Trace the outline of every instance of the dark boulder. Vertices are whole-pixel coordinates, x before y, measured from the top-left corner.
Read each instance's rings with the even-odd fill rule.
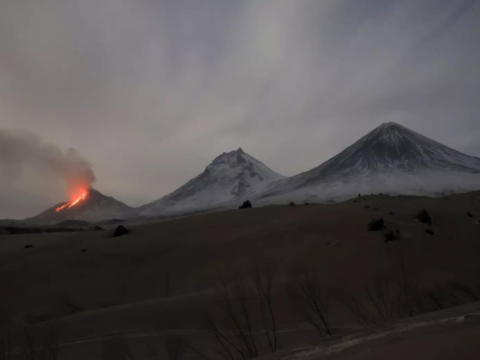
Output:
[[[471,218],[473,218],[473,214],[469,212],[467,212],[467,216]]]
[[[82,253],[87,252],[87,249],[82,249],[81,251]]]
[[[393,212],[389,212],[389,215],[394,215],[394,213]]]
[[[421,222],[425,224],[431,225],[432,224],[432,220],[430,216],[426,210],[423,210],[419,212],[415,218],[419,220]]]
[[[123,225],[119,225],[115,230],[113,237],[119,237],[125,235],[129,233],[129,230],[124,227]]]
[[[250,201],[248,200],[247,200],[238,208],[241,209],[247,209],[252,208],[252,205]]]
[[[430,235],[434,235],[434,231],[430,229],[428,229],[424,232]]]
[[[399,230],[396,230],[396,232],[390,232],[384,235],[385,242],[393,241],[401,239],[400,238],[400,234]]]
[[[34,246],[30,244],[26,244],[24,247],[26,249],[31,248]]]
[[[371,206],[367,205],[363,207],[366,209],[371,208],[369,207]]]
[[[377,231],[383,229],[385,224],[384,220],[381,218],[379,219],[374,219],[369,223],[367,228],[369,232],[370,231]]]

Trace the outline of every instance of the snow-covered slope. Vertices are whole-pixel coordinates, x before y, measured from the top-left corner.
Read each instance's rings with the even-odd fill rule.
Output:
[[[208,165],[205,171],[175,191],[151,203],[144,205],[138,209],[140,215],[150,216],[176,213],[207,209],[219,206],[228,202],[237,201],[260,192],[273,182],[285,178],[270,169],[262,163],[246,153],[241,149],[223,154],[214,159],[212,163]]]
[[[106,196],[91,187],[85,199],[74,206],[70,208],[67,207],[57,212],[56,209],[66,203],[58,204],[36,216],[23,220],[29,224],[40,224],[44,225],[57,224],[66,220],[74,220],[99,221],[117,218],[127,218],[135,215],[135,210],[112,197]]]
[[[442,193],[467,191],[480,189],[480,159],[463,154],[415,132],[395,123],[387,123],[381,125],[349,147],[323,164],[309,171],[279,182],[264,192],[260,198],[267,202],[276,202],[292,200],[303,201],[332,201],[345,199],[360,193],[380,193],[422,195],[437,195]]]

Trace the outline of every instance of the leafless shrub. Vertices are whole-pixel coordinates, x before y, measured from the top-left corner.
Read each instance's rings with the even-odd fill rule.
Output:
[[[220,297],[220,306],[223,308],[226,321],[225,328],[221,328],[212,318],[207,318],[207,329],[214,337],[221,349],[211,349],[226,360],[233,360],[238,357],[245,359],[251,359],[257,357],[259,353],[258,351],[259,341],[254,335],[252,324],[251,303],[248,298],[248,287],[242,274],[231,277],[225,277],[221,279],[222,291]]]
[[[445,298],[445,294],[443,292],[435,291],[428,291],[430,292],[426,292],[425,296],[428,301],[435,307],[435,310],[442,310],[448,307],[445,303],[446,302]]]
[[[12,346],[11,337],[9,333],[5,334],[1,334],[0,344],[0,360],[10,360],[11,358],[12,350]]]
[[[411,271],[405,264],[402,258],[398,265],[392,271],[372,279],[362,286],[362,290],[358,294],[354,296],[357,307],[362,309],[362,314],[358,310],[353,312],[361,322],[366,323],[365,319],[368,319],[369,326],[381,322],[389,322],[393,321],[427,311],[431,308],[419,281],[417,274]]]
[[[364,299],[357,293],[355,293],[349,290],[347,291],[337,291],[335,297],[338,301],[344,305],[346,309],[352,313],[357,319],[361,325],[365,326],[369,326],[374,325],[378,323],[377,319],[369,308],[365,304]]]
[[[268,263],[262,266],[257,261],[252,268],[252,278],[258,299],[260,310],[269,348],[274,353],[279,347],[277,332],[277,326],[274,309],[273,288],[275,269],[274,264]]]
[[[171,291],[171,287],[170,282],[171,284],[170,277],[170,272],[168,269],[165,271],[164,286],[164,294],[166,298],[170,297]]]
[[[383,322],[388,322],[396,319],[400,307],[397,288],[395,288],[395,284],[387,277],[381,277],[374,280],[368,284],[364,285],[363,290],[366,299],[370,302],[377,314]]]
[[[167,335],[164,340],[164,346],[169,360],[179,360],[184,353],[186,349],[186,343],[185,339],[181,336],[176,334]]]
[[[345,291],[338,298],[363,325],[373,325],[379,322],[388,322],[431,311],[440,310],[474,301],[480,300],[477,294],[472,288],[457,282],[452,282],[441,287],[429,288],[424,287],[417,273],[408,268],[403,260],[392,271],[379,277],[372,279],[362,287],[361,291],[355,292]]]
[[[155,348],[150,345],[149,347],[148,345],[148,351],[147,349],[148,355],[148,360],[161,360],[161,357],[158,352],[156,348]]]
[[[12,355],[12,343],[11,328],[11,324],[10,319],[1,313],[0,314],[0,360],[10,360]]]
[[[247,359],[246,355],[242,348],[241,339],[240,344],[236,344],[240,337],[236,335],[236,339],[231,339],[228,333],[219,328],[215,322],[215,321],[210,318],[206,320],[207,330],[213,335],[216,341],[220,347],[220,349],[214,348],[212,350],[226,360],[235,360],[236,354],[240,355],[242,359]]]
[[[113,338],[108,340],[103,343],[102,356],[102,360],[136,360],[132,353],[129,346],[123,339],[117,338]]]
[[[82,311],[82,309],[79,305],[75,304],[73,300],[65,294],[61,293],[59,293],[58,296],[59,300],[64,307],[67,308],[70,314],[75,314]]]
[[[328,287],[320,282],[316,274],[311,269],[303,268],[292,273],[291,279],[288,285],[289,292],[295,302],[297,308],[307,322],[316,328],[321,335],[332,335],[332,331],[329,320],[329,308],[330,296]]]
[[[421,301],[421,296],[419,296],[419,285],[417,277],[406,267],[404,259],[402,257],[398,271],[394,279],[399,290],[399,297],[403,303],[406,313],[402,313],[403,308],[402,310],[401,306],[398,307],[399,317],[408,317],[412,316],[417,313],[420,313]]]
[[[191,345],[192,344],[187,344],[186,346],[186,350],[191,353],[192,353],[205,360],[209,360],[211,359],[207,356],[201,351],[196,347]]]
[[[58,333],[57,328],[54,322],[48,324],[47,329],[41,329],[41,333],[34,335],[34,328],[26,328],[21,346],[24,356],[26,360],[56,360],[58,357],[59,348],[58,341]]]
[[[473,289],[461,283],[453,281],[449,283],[449,286],[454,290],[466,296],[468,301],[480,301],[480,299],[478,295],[473,291]]]

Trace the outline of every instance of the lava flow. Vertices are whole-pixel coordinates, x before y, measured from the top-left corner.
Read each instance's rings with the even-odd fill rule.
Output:
[[[85,200],[86,196],[87,198],[88,193],[87,191],[83,191],[81,195],[77,198],[61,206],[56,209],[56,212],[58,212],[66,208],[69,209],[74,206],[81,201]]]

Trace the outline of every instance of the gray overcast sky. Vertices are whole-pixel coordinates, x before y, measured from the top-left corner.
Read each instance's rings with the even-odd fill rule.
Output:
[[[395,121],[458,150],[480,157],[480,1],[468,0],[171,0],[0,0],[0,129],[9,131],[26,130],[64,150],[72,146],[92,164],[97,180],[94,187],[135,207],[165,195],[198,174],[219,154],[240,147],[282,175],[293,175],[317,166],[383,122]],[[0,173],[0,217],[22,217],[33,215],[65,198],[62,188],[48,177],[21,172],[16,177]]]

